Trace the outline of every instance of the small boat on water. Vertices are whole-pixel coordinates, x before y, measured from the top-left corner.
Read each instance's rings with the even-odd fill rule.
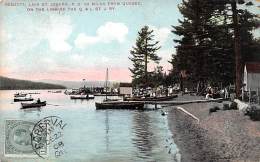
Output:
[[[75,95],[69,97],[72,99],[94,99],[95,98],[94,95],[88,94],[86,95]]]
[[[140,110],[144,109],[144,103],[140,102],[127,102],[117,101],[120,99],[110,99],[106,96],[108,96],[107,92],[108,90],[108,69],[107,67],[106,74],[105,91],[106,92],[105,94],[106,98],[100,103],[96,102],[95,105],[97,110],[108,109],[121,109],[136,110]]]
[[[60,90],[56,91],[51,92],[53,93],[62,93],[62,91]]]
[[[40,92],[30,92],[27,94],[40,94]]]
[[[20,109],[32,108],[37,107],[46,106],[46,101],[42,101],[42,102],[27,103],[21,103],[22,108]]]
[[[167,101],[178,97],[178,95],[173,95],[171,96],[154,97],[144,97],[146,98],[139,97],[125,98],[124,97],[124,101]]]
[[[104,102],[108,102],[115,101],[119,101],[121,99],[113,99],[107,98],[102,101]]]
[[[33,101],[34,99],[30,97],[31,98],[14,98],[14,102],[18,102],[29,101]]]
[[[62,93],[62,91],[60,90],[56,90],[58,91],[47,91],[50,93]]]
[[[95,105],[97,110],[108,109],[120,109],[135,110],[143,110],[144,108],[144,103],[138,102],[122,102],[118,101],[120,102],[104,102],[100,103],[96,102]]]
[[[18,93],[14,94],[14,97],[26,97],[27,94],[23,93]]]

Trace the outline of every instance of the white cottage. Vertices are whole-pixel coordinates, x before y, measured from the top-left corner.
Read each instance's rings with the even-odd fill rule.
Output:
[[[119,90],[120,94],[124,95],[131,96],[133,91],[132,84],[130,83],[120,83],[119,88]]]
[[[245,64],[244,71],[244,75],[243,82],[245,86],[244,85],[244,90],[247,91],[251,90],[252,91],[257,91],[258,87],[260,90],[260,62],[249,62]]]

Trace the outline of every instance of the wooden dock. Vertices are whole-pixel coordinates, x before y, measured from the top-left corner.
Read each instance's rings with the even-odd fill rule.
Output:
[[[106,94],[108,95],[104,94],[94,94],[94,96],[116,96],[120,97],[124,95],[118,94]]]
[[[201,100],[197,100],[181,101],[112,101],[109,103],[123,103],[121,102],[130,103],[142,103],[146,104],[161,105],[180,105],[184,104],[197,103],[215,102],[220,102],[226,100],[222,98],[218,98],[218,99]]]

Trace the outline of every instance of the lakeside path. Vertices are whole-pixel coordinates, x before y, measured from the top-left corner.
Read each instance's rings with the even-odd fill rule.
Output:
[[[180,150],[182,162],[260,162],[260,121],[251,121],[248,116],[245,116],[237,110],[222,110],[223,106],[223,103],[209,102],[211,103],[196,103],[181,105],[180,106],[190,113],[199,118],[200,122],[196,120],[182,111],[174,108],[174,106],[166,108],[168,112],[168,119],[169,127],[172,132],[174,140]],[[201,97],[185,95],[179,97],[179,100],[201,99]],[[221,109],[216,112],[209,114],[209,109],[214,107],[217,106]]]

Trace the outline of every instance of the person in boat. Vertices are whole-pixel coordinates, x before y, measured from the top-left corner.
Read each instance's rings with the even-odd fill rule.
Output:
[[[39,97],[37,100],[37,103],[41,103],[41,101]]]

